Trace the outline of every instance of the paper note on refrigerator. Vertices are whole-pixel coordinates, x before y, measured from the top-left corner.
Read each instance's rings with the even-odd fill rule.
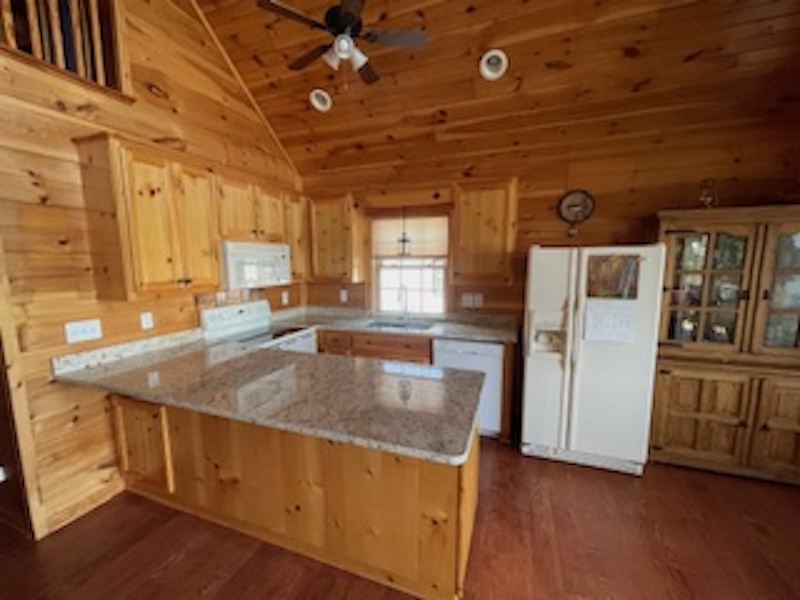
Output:
[[[635,342],[636,336],[636,314],[637,302],[628,300],[593,299],[589,297],[586,301],[584,336],[585,341],[604,342],[612,342],[630,344]]]

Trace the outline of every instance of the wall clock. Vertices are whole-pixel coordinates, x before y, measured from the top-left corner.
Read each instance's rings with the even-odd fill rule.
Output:
[[[591,194],[585,190],[579,189],[568,191],[560,200],[557,208],[559,217],[571,226],[568,231],[569,235],[573,235],[577,232],[576,225],[585,221],[591,217],[595,208],[595,200]]]

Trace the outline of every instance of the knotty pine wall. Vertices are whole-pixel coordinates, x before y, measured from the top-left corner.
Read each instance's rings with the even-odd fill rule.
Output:
[[[512,262],[515,282],[511,285],[489,286],[449,286],[449,305],[455,312],[523,314],[527,249],[532,245],[598,245],[653,242],[657,236],[657,211],[673,208],[701,208],[699,201],[700,182],[708,178],[716,179],[720,207],[791,203],[800,203],[800,116],[766,126],[741,126],[732,131],[723,128],[704,131],[702,135],[669,136],[665,139],[655,134],[650,142],[627,149],[614,145],[606,157],[588,158],[553,155],[499,157],[474,176],[465,177],[444,166],[448,161],[434,157],[416,174],[376,192],[374,182],[359,171],[353,171],[351,178],[337,180],[337,184],[351,189],[359,204],[369,209],[390,209],[397,206],[422,207],[451,202],[448,183],[429,186],[418,185],[428,176],[434,181],[449,177],[463,185],[503,180],[504,176],[519,176],[519,207],[516,252]],[[579,227],[575,237],[568,236],[567,225],[557,217],[557,202],[567,190],[585,188],[595,196],[597,204],[594,216]],[[482,292],[485,305],[481,309],[460,308],[459,299],[462,292]]]
[[[0,322],[14,413],[16,418],[34,534],[40,538],[80,516],[122,490],[107,402],[102,392],[52,382],[49,365],[52,356],[198,326],[196,300],[189,294],[134,302],[96,302],[94,262],[88,239],[89,227],[100,228],[104,235],[116,236],[115,216],[89,213],[84,206],[78,156],[71,139],[104,130],[165,145],[251,173],[288,189],[296,189],[299,179],[276,139],[250,102],[190,0],[126,0],[118,3],[125,12],[124,53],[130,60],[132,100],[76,83],[72,78],[0,51]],[[101,318],[104,336],[101,341],[66,346],[63,331],[65,321]],[[154,312],[155,330],[144,333],[139,329],[138,314],[145,310]]]

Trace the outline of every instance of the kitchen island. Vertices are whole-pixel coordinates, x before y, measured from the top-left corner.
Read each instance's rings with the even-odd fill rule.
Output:
[[[102,388],[111,391],[121,467],[129,489],[157,501],[228,526],[424,598],[452,598],[460,596],[465,574],[477,500],[478,444],[475,433],[475,419],[482,378],[481,374],[387,361],[253,349],[236,343],[210,347],[198,343],[128,358],[80,370],[56,373],[59,380]]]

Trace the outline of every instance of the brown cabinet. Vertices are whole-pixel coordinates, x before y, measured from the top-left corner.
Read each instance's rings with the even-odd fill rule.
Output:
[[[369,259],[369,232],[365,218],[358,209],[352,197],[348,196],[339,199],[314,201],[311,208],[312,238],[312,273],[315,281],[331,281],[359,283],[365,280]]]
[[[127,224],[130,237],[134,293],[187,289],[212,289],[218,284],[217,225],[214,210],[213,183],[211,175],[203,170],[172,161],[150,149],[129,145],[123,149],[125,169],[125,206],[123,225]]]
[[[668,245],[660,337],[659,364],[654,409],[651,457],[655,460],[800,483],[800,378],[796,367],[800,366],[800,206],[777,206],[769,207],[691,211],[668,211],[661,214],[661,239]]]
[[[258,237],[258,228],[256,206],[256,193],[254,185],[249,182],[235,179],[228,175],[220,175],[218,179],[218,202],[220,234],[223,239],[243,241],[255,241]]]
[[[464,186],[453,186],[454,209],[451,230],[451,278],[454,283],[508,283],[512,282],[511,259],[516,243],[517,219],[517,184],[515,179],[506,184],[480,187]]]
[[[308,200],[302,196],[295,198],[287,196],[284,206],[284,212],[286,240],[290,247],[293,282],[299,282],[307,281],[309,274],[309,261],[310,231],[308,213]]]
[[[326,330],[318,332],[318,345],[320,353],[337,354],[427,364],[432,363],[432,351],[431,338],[426,336],[383,334],[360,332]]]

